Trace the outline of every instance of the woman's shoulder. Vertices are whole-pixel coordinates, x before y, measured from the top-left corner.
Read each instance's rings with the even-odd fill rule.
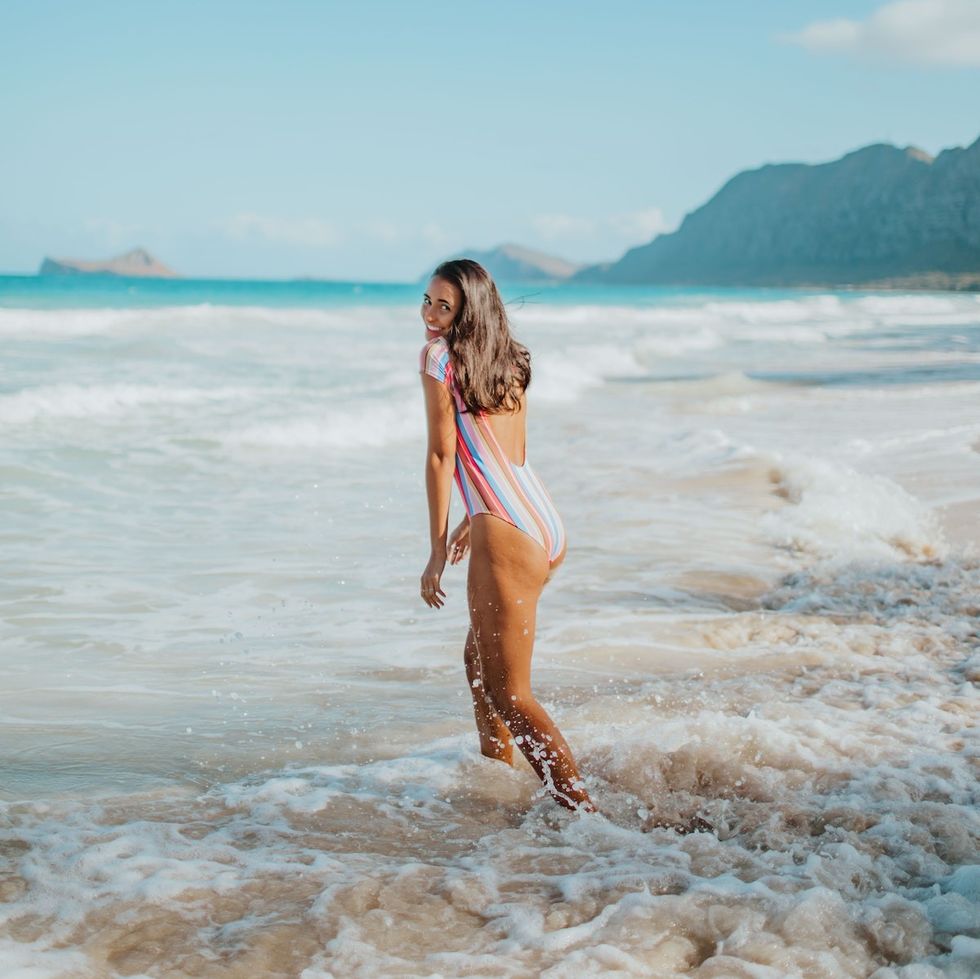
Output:
[[[420,353],[419,366],[420,371],[434,377],[441,382],[446,381],[447,375],[451,370],[450,352],[447,340],[442,335],[434,337],[426,342]]]
[[[437,335],[427,340],[423,348],[423,352],[434,350],[441,355],[444,351],[448,356],[449,350],[448,340],[442,335]]]

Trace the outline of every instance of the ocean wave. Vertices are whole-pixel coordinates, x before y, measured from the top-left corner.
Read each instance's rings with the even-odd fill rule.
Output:
[[[632,350],[625,346],[610,344],[572,344],[559,351],[546,350],[534,359],[530,398],[547,402],[558,403],[575,401],[588,389],[600,386],[612,378],[643,377],[647,372]]]
[[[881,475],[861,473],[841,463],[819,458],[807,459],[776,454],[771,476],[779,494],[785,498],[789,505],[764,515],[761,524],[774,542],[787,548],[836,562],[872,557],[932,560],[944,557],[949,549],[939,521],[932,511],[895,482]]]
[[[820,977],[840,979],[877,970],[883,961],[915,965],[916,975],[968,977],[980,870],[973,863],[979,834],[963,671],[971,668],[954,635],[929,623],[918,634],[894,628],[894,621],[817,621],[776,600],[746,642],[785,659],[760,670],[676,671],[586,698],[565,724],[603,814],[572,818],[542,797],[532,774],[482,758],[470,739],[455,735],[401,748],[385,744],[376,760],[274,769],[191,793],[172,789],[87,803],[52,801],[6,807],[0,838],[11,856],[0,935],[15,952],[14,962],[52,970],[111,960],[117,972],[144,973],[165,946],[171,963],[189,973],[204,971],[220,954],[232,955],[249,974],[285,957],[306,976],[401,974],[475,975],[495,971],[561,975],[656,971],[665,975],[805,975],[818,963]],[[972,584],[949,568],[944,583],[959,593]],[[709,827],[686,835],[677,831],[697,816]],[[905,586],[899,576],[887,585],[896,601]],[[903,607],[915,614],[915,591]],[[841,597],[854,586],[840,578]]]
[[[980,383],[972,381],[946,380],[939,384],[920,385],[912,384],[859,387],[840,387],[834,389],[833,396],[836,401],[893,401],[898,402],[932,400],[946,402],[958,397],[971,398],[980,396]]]
[[[201,303],[192,305],[177,305],[152,307],[31,309],[23,308],[0,308],[0,336],[25,338],[46,338],[151,332],[185,329],[224,329],[275,328],[322,329],[340,331],[383,324],[392,326],[417,318],[417,309],[376,305],[356,305],[334,308],[306,308],[267,306],[236,306]]]
[[[365,403],[360,407],[327,412],[319,415],[257,424],[220,436],[219,441],[230,449],[273,449],[277,450],[378,448],[422,437],[424,433],[424,412],[418,401],[395,404],[374,401]]]
[[[709,349],[727,342],[777,340],[782,343],[818,344],[855,334],[866,334],[883,327],[966,325],[980,323],[980,300],[973,296],[925,296],[904,294],[893,296],[848,296],[820,294],[784,299],[705,299],[652,306],[586,304],[569,306],[547,305],[526,308],[514,314],[515,323],[537,330],[564,330],[594,326],[599,329],[640,331],[639,339],[650,351],[663,354]]]
[[[974,324],[980,322],[980,295],[897,294],[864,296],[855,301],[855,306],[860,310],[884,323],[896,326],[916,326]]]
[[[760,454],[756,448],[733,438],[719,428],[696,428],[672,431],[660,440],[651,454],[651,461],[659,471],[675,476],[695,475],[724,469],[734,464],[741,464],[758,459]]]
[[[72,384],[60,384],[27,389],[11,394],[0,396],[0,424],[22,425],[45,419],[84,419],[114,417],[142,407],[197,405],[208,402],[226,402],[252,397],[254,393],[247,389],[230,387],[205,389],[133,384],[115,384],[88,386]]]
[[[656,390],[658,394],[663,393],[675,400],[675,410],[687,414],[730,415],[746,414],[763,408],[772,403],[772,399],[787,391],[796,392],[799,386],[776,380],[751,378],[741,370],[732,370],[706,376],[658,381]]]
[[[664,358],[689,357],[741,343],[771,343],[812,346],[849,336],[902,327],[962,326],[980,323],[980,300],[973,296],[893,295],[844,295],[827,293],[777,299],[703,296],[646,305],[552,302],[515,308],[510,314],[517,335],[529,342],[543,364],[550,341],[560,338],[582,347],[584,335],[616,335],[631,357],[646,365]],[[418,326],[418,311],[414,305],[361,302],[323,308],[202,303],[139,308],[0,309],[0,336],[23,339],[98,336],[177,336],[182,343],[201,344],[211,354],[215,344],[234,340],[275,331],[331,335],[355,330],[359,336],[396,337],[410,325]],[[541,385],[547,398],[568,400],[551,382]],[[591,385],[592,381],[569,373],[569,382],[577,391]],[[588,372],[594,368],[585,358],[577,365]]]

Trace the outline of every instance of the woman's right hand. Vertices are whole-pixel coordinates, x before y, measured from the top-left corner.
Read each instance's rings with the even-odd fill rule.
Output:
[[[448,557],[451,564],[455,565],[465,558],[470,548],[470,524],[468,519],[464,519],[449,535],[447,546]]]

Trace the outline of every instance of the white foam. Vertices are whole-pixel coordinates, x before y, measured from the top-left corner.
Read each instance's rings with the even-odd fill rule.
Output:
[[[91,959],[83,951],[70,949],[53,949],[44,941],[28,942],[0,939],[0,978],[5,979],[64,979],[69,976],[86,977],[94,975]]]
[[[197,405],[208,402],[234,401],[252,396],[252,392],[239,388],[218,388],[206,389],[139,384],[108,384],[88,386],[73,384],[58,384],[25,389],[13,394],[0,396],[0,424],[23,425],[46,419],[90,419],[111,418],[144,407]]]
[[[252,448],[291,451],[307,449],[343,449],[376,448],[418,439],[424,434],[424,418],[419,400],[397,404],[363,399],[361,407],[332,411],[327,414],[248,426],[220,437],[228,448]]]
[[[196,330],[221,331],[262,330],[270,327],[284,329],[344,331],[350,329],[368,329],[380,325],[393,326],[418,317],[414,307],[388,306],[357,306],[321,308],[201,304],[132,308],[30,309],[0,308],[0,336],[19,338],[45,338],[143,334],[162,335]]]
[[[980,316],[980,296],[967,294],[963,295],[898,294],[894,295],[872,295],[859,298],[854,305],[862,312],[875,318],[878,322],[896,326],[917,326],[975,324]]]
[[[452,812],[444,797],[458,790],[470,757],[460,749],[460,739],[454,738],[432,744],[411,755],[359,765],[318,766],[294,769],[287,775],[276,775],[255,784],[239,783],[222,788],[223,798],[227,805],[244,807],[266,820],[282,812],[317,813],[337,799],[356,798],[381,803],[391,803],[410,808],[420,816]]]
[[[556,330],[588,326],[599,332],[639,331],[644,344],[657,353],[709,349],[723,342],[742,340],[777,340],[782,343],[805,344],[823,344],[829,339],[874,330],[891,315],[898,322],[915,315],[916,306],[886,301],[878,304],[827,294],[775,300],[707,299],[677,303],[666,300],[661,304],[645,306],[546,305],[526,308],[513,316],[518,328],[525,323],[531,328]],[[954,324],[976,322],[978,306],[971,300],[965,303],[954,301],[940,308],[929,308],[929,323],[947,322]]]
[[[826,459],[777,456],[774,474],[791,505],[764,516],[762,526],[778,544],[824,558],[842,561],[872,557],[933,559],[943,557],[948,549],[939,521],[931,510],[893,481],[884,476],[864,474],[843,464]]]
[[[844,979],[887,960],[947,967],[969,961],[976,868],[949,869],[967,853],[978,825],[968,806],[973,783],[968,750],[955,748],[963,707],[945,663],[955,646],[938,628],[933,646],[896,638],[894,626],[882,621],[878,636],[890,653],[853,659],[847,649],[859,626],[843,625],[836,653],[802,674],[790,664],[761,674],[664,675],[629,694],[590,698],[578,710],[582,723],[565,725],[607,816],[573,819],[533,800],[534,778],[478,757],[472,738],[446,737],[363,764],[311,765],[218,786],[196,798],[177,794],[122,800],[110,806],[44,805],[8,810],[3,832],[24,843],[13,877],[22,889],[0,918],[40,932],[25,960],[39,968],[56,965],[67,936],[84,936],[91,956],[126,956],[134,927],[180,956],[213,955],[223,940],[207,923],[233,919],[242,952],[261,942],[269,916],[277,922],[276,940],[298,958],[307,976],[370,973],[480,974],[492,963],[539,974],[567,975],[639,964],[670,974],[794,975],[819,964],[820,976]],[[716,829],[684,837],[656,825],[699,811]],[[801,655],[799,640],[785,643],[787,655]],[[110,926],[124,917],[125,934]]]
[[[645,370],[630,349],[611,344],[584,344],[565,347],[560,351],[549,350],[534,358],[530,395],[536,401],[559,403],[576,401],[587,389],[598,387],[611,378],[637,377],[646,374]]]
[[[738,442],[720,428],[683,428],[676,429],[660,439],[652,450],[649,463],[658,470],[676,475],[691,475],[721,470],[733,464],[742,463],[758,457],[758,452],[751,446]]]
[[[719,330],[709,328],[700,323],[696,323],[682,332],[672,331],[656,334],[647,334],[637,339],[636,344],[638,350],[647,358],[674,357],[706,351],[721,347],[725,341]]]

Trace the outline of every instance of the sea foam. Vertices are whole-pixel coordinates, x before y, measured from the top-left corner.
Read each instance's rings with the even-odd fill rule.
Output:
[[[0,424],[25,425],[40,420],[82,420],[118,417],[145,407],[197,406],[210,402],[237,401],[254,397],[252,392],[239,388],[222,388],[202,389],[134,384],[112,384],[88,386],[67,383],[25,389],[13,394],[0,396]]]
[[[827,460],[784,457],[775,463],[771,476],[779,491],[791,505],[767,515],[763,523],[775,542],[825,559],[852,560],[856,558],[908,556],[923,559],[939,559],[949,550],[938,521],[931,511],[897,484],[883,476],[863,474],[842,464]]]
[[[0,402],[7,580],[0,586],[4,784],[0,786],[0,975],[162,975],[438,976],[603,974],[904,979],[965,979],[978,973],[975,684],[980,680],[979,565],[936,520],[951,500],[963,527],[975,522],[980,467],[974,423],[977,296],[617,291],[508,309],[533,358],[528,449],[568,528],[569,556],[543,595],[536,624],[534,692],[565,733],[602,815],[577,818],[555,808],[523,761],[512,769],[480,756],[461,659],[468,626],[466,564],[445,569],[446,608],[425,609],[417,590],[429,549],[423,481],[424,413],[416,362],[423,339],[417,307],[365,300],[322,308],[216,302],[113,310],[0,310],[10,365]]]

